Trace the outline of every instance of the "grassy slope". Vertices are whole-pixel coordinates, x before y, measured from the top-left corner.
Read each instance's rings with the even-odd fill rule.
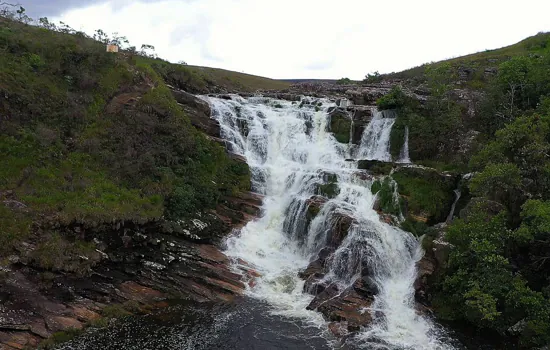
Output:
[[[163,78],[171,74],[180,87],[192,90],[195,85],[207,90],[217,79],[232,76],[225,86],[232,89],[270,88],[262,82],[272,80],[216,71],[209,76],[194,72],[197,68],[170,64],[166,62],[125,55],[106,54],[104,45],[81,36],[64,34],[0,19],[0,163],[0,201],[11,200],[21,201],[28,207],[22,211],[13,211],[0,204],[0,258],[11,252],[21,240],[36,232],[36,227],[46,228],[35,239],[42,256],[59,255],[62,261],[65,253],[47,248],[56,245],[63,227],[76,222],[93,227],[116,220],[145,220],[166,217],[176,218],[215,206],[218,199],[225,194],[249,188],[249,170],[228,157],[222,148],[192,127],[187,117],[175,101]],[[41,264],[46,268],[52,268],[51,260]],[[84,245],[76,245],[84,250],[94,250]]]
[[[283,81],[271,79],[254,75],[236,72],[223,69],[197,66],[188,66],[189,69],[204,77],[204,79],[213,82],[214,85],[228,89],[237,89],[242,91],[253,92],[257,90],[281,90],[289,87],[291,83]]]
[[[539,34],[529,37],[515,44],[498,49],[488,50],[481,52],[459,57],[437,62],[433,62],[399,72],[391,73],[382,75],[384,79],[422,79],[422,78],[427,67],[448,63],[455,67],[466,67],[475,69],[476,72],[473,78],[480,80],[484,69],[497,67],[501,63],[513,57],[537,52],[541,47],[550,40],[550,33],[539,33]]]

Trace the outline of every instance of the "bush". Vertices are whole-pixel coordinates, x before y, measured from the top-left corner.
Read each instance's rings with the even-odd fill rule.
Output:
[[[446,318],[466,320],[478,327],[492,329],[504,335],[512,327],[520,323],[525,325],[516,331],[522,346],[532,347],[547,344],[550,340],[550,303],[541,293],[531,289],[520,274],[515,274],[507,256],[509,244],[515,235],[506,225],[506,212],[490,217],[481,207],[466,220],[456,220],[447,232],[447,240],[456,247],[451,252],[447,270],[436,300],[439,309],[446,311]]]
[[[377,106],[379,110],[387,110],[398,109],[404,106],[406,102],[407,97],[400,86],[394,86],[390,91],[390,92],[377,100]]]

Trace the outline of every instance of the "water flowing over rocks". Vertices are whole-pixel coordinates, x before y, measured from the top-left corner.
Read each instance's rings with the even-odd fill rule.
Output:
[[[268,302],[275,314],[323,325],[338,337],[364,339],[367,343],[418,348],[450,348],[438,339],[439,330],[417,311],[415,301],[415,281],[422,254],[418,241],[410,234],[383,221],[374,209],[375,198],[370,189],[376,175],[370,170],[389,167],[382,172],[389,173],[395,164],[385,164],[391,157],[389,153],[389,134],[396,115],[366,107],[385,92],[375,87],[360,93],[354,102],[365,104],[359,108],[341,100],[337,103],[318,97],[303,97],[299,103],[293,99],[277,100],[260,96],[202,97],[210,103],[213,117],[221,125],[221,135],[230,151],[245,157],[252,171],[253,190],[264,195],[261,217],[247,224],[227,240],[226,254],[236,262],[234,266],[239,270],[244,262],[258,273],[245,292],[250,296]],[[366,165],[369,170],[360,170],[356,159],[376,160],[380,162]],[[363,121],[364,131],[354,134],[352,126],[357,121]],[[239,126],[247,124],[246,132]]]

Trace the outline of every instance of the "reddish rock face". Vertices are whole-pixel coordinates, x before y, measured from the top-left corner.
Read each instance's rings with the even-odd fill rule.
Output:
[[[333,226],[329,235],[328,245],[335,248],[339,247],[348,234],[351,227],[355,222],[353,218],[345,214],[337,212],[333,214]]]
[[[368,326],[372,321],[372,317],[369,309],[374,299],[360,295],[353,287],[342,291],[338,290],[337,286],[333,284],[327,287],[321,293],[317,295],[306,309],[320,311],[327,320],[339,322],[343,321],[347,322],[347,330],[351,332],[357,331],[362,327]]]
[[[329,323],[328,327],[330,332],[336,337],[338,338],[342,338],[348,334],[348,323],[345,321],[341,321],[339,322],[333,322]]]

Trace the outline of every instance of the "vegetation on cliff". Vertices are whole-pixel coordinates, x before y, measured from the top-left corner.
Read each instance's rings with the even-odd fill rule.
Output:
[[[421,81],[431,94],[421,103],[399,88],[394,88],[390,94],[379,101],[380,108],[392,108],[398,110],[398,119],[391,139],[392,153],[399,152],[403,138],[401,129],[408,125],[411,158],[421,163],[436,164],[440,167],[460,169],[474,173],[467,187],[473,198],[457,220],[448,228],[446,238],[453,247],[449,260],[435,287],[433,302],[436,312],[443,318],[467,322],[477,327],[516,339],[519,347],[533,347],[547,345],[550,340],[550,165],[550,35],[540,34],[519,44],[492,54],[485,53],[426,66],[416,81]],[[465,69],[479,70],[482,63],[496,65],[494,70],[481,66],[486,73],[483,79],[461,77]],[[475,132],[476,137],[468,152],[462,152],[460,144],[469,130]],[[470,96],[475,92],[476,97],[470,113],[457,95],[457,91]],[[420,191],[423,187],[416,183],[413,191]],[[422,202],[420,207],[430,207],[427,203]]]
[[[214,71],[174,64],[126,51],[116,54],[105,52],[105,44],[67,27],[52,29],[51,25],[33,26],[0,16],[0,152],[2,159],[0,170],[0,253],[5,257],[24,239],[35,233],[33,240],[39,245],[34,262],[42,268],[58,268],[65,255],[86,256],[95,251],[80,243],[69,244],[63,252],[58,249],[66,239],[62,229],[76,223],[92,229],[102,224],[129,220],[144,222],[164,218],[175,220],[215,207],[220,197],[249,188],[249,172],[247,166],[229,158],[222,147],[195,129],[172,95],[167,83],[190,91],[205,92],[213,85],[220,86],[213,77]],[[235,76],[225,84],[241,89],[249,80]],[[261,86],[256,79],[250,90]],[[79,251],[71,254],[72,247]]]
[[[392,156],[397,157],[403,145],[405,127],[409,128],[409,149],[411,157],[416,163],[473,174],[460,181],[465,200],[456,205],[461,217],[449,226],[445,239],[452,245],[449,258],[434,285],[432,302],[438,315],[444,319],[466,322],[482,330],[510,337],[522,348],[543,346],[550,343],[550,202],[550,33],[541,33],[509,47],[422,66],[400,73],[368,77],[367,81],[401,79],[399,84],[377,102],[379,109],[392,109],[398,112],[390,139]],[[396,172],[392,176],[405,203],[404,208],[413,213],[402,225],[405,229],[417,233],[428,232],[418,219],[432,215],[429,224],[445,221],[445,212],[452,197],[454,182],[442,187],[434,179],[425,181],[422,176]],[[381,198],[390,204],[389,197],[380,191]],[[393,211],[386,206],[385,211]]]

